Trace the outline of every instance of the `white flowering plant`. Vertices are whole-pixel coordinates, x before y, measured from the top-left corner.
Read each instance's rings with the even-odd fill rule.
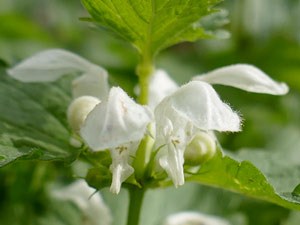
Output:
[[[155,67],[156,56],[164,49],[185,41],[192,42],[197,40],[227,37],[227,32],[220,30],[209,30],[210,26],[206,26],[207,20],[214,21],[219,11],[215,7],[221,0],[191,0],[186,2],[177,0],[161,1],[150,0],[132,1],[81,0],[91,17],[82,19],[105,27],[135,48],[139,58],[136,68],[138,83],[134,90],[136,98],[131,97],[119,86],[111,86],[109,80],[109,72],[101,66],[91,62],[69,51],[61,49],[49,49],[38,53],[20,62],[5,71],[5,76],[1,76],[0,94],[8,96],[7,99],[0,98],[1,111],[0,138],[0,166],[3,167],[16,161],[28,160],[49,161],[62,161],[67,164],[85,162],[80,178],[84,179],[51,194],[54,199],[69,200],[84,212],[84,224],[111,224],[111,215],[99,195],[93,197],[93,192],[87,185],[99,191],[108,187],[113,194],[119,194],[123,187],[128,190],[130,202],[127,219],[127,225],[138,225],[144,196],[147,190],[172,186],[179,187],[190,181],[225,189],[292,209],[300,210],[299,187],[298,180],[291,182],[291,186],[283,188],[271,180],[251,162],[240,155],[235,155],[222,149],[217,137],[218,132],[232,133],[242,131],[244,117],[221,99],[212,85],[224,85],[250,92],[272,95],[286,95],[290,89],[285,83],[276,81],[254,65],[244,64],[230,65],[197,75],[180,87],[164,69]],[[166,218],[165,225],[206,224],[229,224],[228,221],[194,212],[186,212]]]

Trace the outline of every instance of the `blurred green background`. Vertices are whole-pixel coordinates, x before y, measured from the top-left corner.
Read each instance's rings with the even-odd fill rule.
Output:
[[[255,65],[277,80],[286,82],[291,88],[289,95],[281,97],[248,93],[229,87],[215,86],[221,98],[242,114],[244,119],[243,133],[219,135],[219,139],[225,149],[236,151],[242,148],[264,149],[270,152],[280,147],[280,151],[285,151],[285,148],[298,148],[300,157],[300,10],[300,0],[227,0],[219,6],[225,9],[230,21],[224,28],[231,33],[231,38],[224,40],[205,40],[194,43],[184,43],[173,47],[163,52],[156,60],[156,67],[165,69],[179,84],[187,83],[191,77],[219,67],[236,63],[247,63]],[[134,96],[133,89],[137,82],[135,71],[137,56],[133,48],[90,24],[78,20],[87,15],[79,0],[0,0],[0,64],[11,65],[39,51],[49,48],[63,48],[74,52],[106,68],[110,73],[110,84],[122,86],[130,94]],[[146,198],[146,204],[143,210],[143,225],[159,225],[161,220],[168,214],[183,210],[194,210],[224,217],[237,225],[300,225],[300,213],[291,211],[272,204],[261,202],[224,191],[197,185],[189,184],[177,190],[173,188],[149,192]],[[43,163],[38,165],[32,161],[25,164],[16,164],[0,170],[0,220],[0,224],[48,224],[43,220],[36,220],[45,216],[47,198],[45,192],[48,183],[58,179],[67,183],[72,180],[71,168],[58,164]],[[127,200],[126,193],[123,192],[116,198],[104,190],[104,197],[113,209],[116,225],[124,224]],[[116,203],[119,198],[123,203],[123,207]],[[183,202],[179,206],[177,202]]]

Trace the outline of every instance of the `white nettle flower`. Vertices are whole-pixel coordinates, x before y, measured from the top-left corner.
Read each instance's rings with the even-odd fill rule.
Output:
[[[165,97],[157,106],[155,110],[156,136],[156,147],[165,145],[158,156],[160,165],[167,173],[176,187],[184,183],[184,171],[183,169],[185,150],[190,149],[186,156],[192,155],[191,148],[197,145],[202,148],[203,156],[208,157],[212,156],[207,150],[215,153],[214,137],[211,131],[230,132],[240,131],[240,127],[241,121],[239,117],[227,104],[223,103],[215,91],[210,84],[221,84],[236,87],[251,92],[263,93],[277,95],[285,95],[288,91],[288,86],[283,83],[278,83],[273,80],[262,71],[253,66],[244,64],[239,64],[218,69],[206,74],[194,77],[194,80],[181,87],[171,95]],[[163,83],[159,84],[157,90],[159,93],[163,86],[168,86],[168,82],[166,78]],[[199,135],[202,131],[208,135]]]
[[[168,217],[167,218],[164,224],[165,225],[229,225],[229,222],[225,220],[218,217],[209,215],[203,214],[196,212],[181,212],[176,214],[175,214]]]
[[[103,200],[99,193],[95,193],[95,189],[91,188],[87,184],[84,180],[79,180],[67,186],[60,189],[57,189],[51,192],[51,195],[55,198],[61,200],[66,200],[74,202],[77,206],[83,212],[84,216],[84,224],[89,225],[110,225],[112,222],[112,218],[110,210],[106,205]]]
[[[102,68],[70,52],[64,50],[54,49],[41,52],[27,59],[8,71],[9,75],[23,82],[52,82],[64,75],[76,72],[80,72],[83,74],[72,82],[73,100],[68,109],[67,115],[69,123],[74,131],[82,137],[92,150],[97,151],[105,150],[109,149],[112,157],[112,165],[110,166],[113,176],[111,191],[117,193],[120,191],[121,183],[129,177],[134,171],[130,164],[141,140],[144,136],[147,124],[149,124],[153,117],[152,112],[146,107],[136,103],[120,88],[113,88],[109,89],[107,78],[107,72]],[[80,147],[81,143],[77,139],[71,138],[70,142],[73,146]]]
[[[162,168],[164,168],[173,181],[175,186],[178,186],[184,184],[184,174],[183,170],[184,158],[184,153],[187,146],[199,131],[210,131],[214,130],[219,131],[240,131],[240,119],[237,113],[233,112],[229,106],[221,101],[214,89],[207,83],[199,81],[192,81],[178,89],[175,93],[165,98],[155,109],[156,133],[156,141],[158,146],[165,144],[168,150],[167,154],[160,157],[159,162]]]
[[[153,115],[149,108],[138,104],[125,93],[121,88],[113,87],[110,91],[107,99],[98,104],[88,115],[80,131],[81,136],[93,151],[99,151],[109,149],[112,157],[112,165],[109,167],[113,175],[113,179],[111,187],[111,191],[114,193],[119,193],[122,182],[126,180],[134,171],[130,164],[132,161],[138,146],[145,134],[147,125],[152,121]]]

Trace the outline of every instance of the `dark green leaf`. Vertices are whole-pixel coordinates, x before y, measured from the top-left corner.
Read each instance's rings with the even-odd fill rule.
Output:
[[[64,82],[48,84],[24,84],[10,78],[4,71],[0,71],[0,167],[4,166],[13,161],[20,158],[25,159],[58,160],[66,160],[71,161],[75,159],[78,154],[78,151],[68,144],[71,136],[66,120],[66,114],[67,107],[71,100],[70,94],[63,89]]]

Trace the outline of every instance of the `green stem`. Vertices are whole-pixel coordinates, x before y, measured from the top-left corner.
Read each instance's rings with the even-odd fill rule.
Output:
[[[153,61],[148,58],[142,58],[142,59],[137,67],[137,74],[139,78],[139,83],[141,91],[139,97],[139,103],[143,105],[146,105],[148,102],[149,88],[150,78],[154,70]]]
[[[153,62],[150,57],[142,57],[138,66],[137,67],[137,74],[139,78],[140,91],[139,99],[139,103],[143,105],[147,105],[148,101],[149,91],[150,78],[154,70]],[[139,188],[135,186],[131,186],[129,189],[129,193],[130,201],[128,215],[127,225],[139,225],[139,220],[145,189],[143,188]],[[145,170],[146,157],[146,153],[150,147],[149,148],[150,138],[147,133],[141,142],[139,147],[136,153],[135,159],[133,163],[133,166],[135,170],[135,176],[139,183],[143,178]]]
[[[149,89],[150,79],[152,74],[154,70],[153,62],[151,58],[152,57],[141,57],[140,63],[138,64],[136,72],[139,78],[140,92],[139,99],[139,103],[143,105],[147,105],[148,101],[149,93]],[[134,162],[133,161],[133,166],[135,170],[135,175],[138,180],[142,179],[143,175],[144,175],[145,169],[146,158],[148,154],[150,147],[149,143],[151,138],[146,134],[142,141],[141,142],[139,147],[136,153],[136,156]]]
[[[128,215],[127,221],[127,225],[138,225],[139,223],[140,214],[143,201],[144,193],[145,193],[145,189],[141,189],[137,187],[130,187],[129,190],[129,195],[130,199]]]

